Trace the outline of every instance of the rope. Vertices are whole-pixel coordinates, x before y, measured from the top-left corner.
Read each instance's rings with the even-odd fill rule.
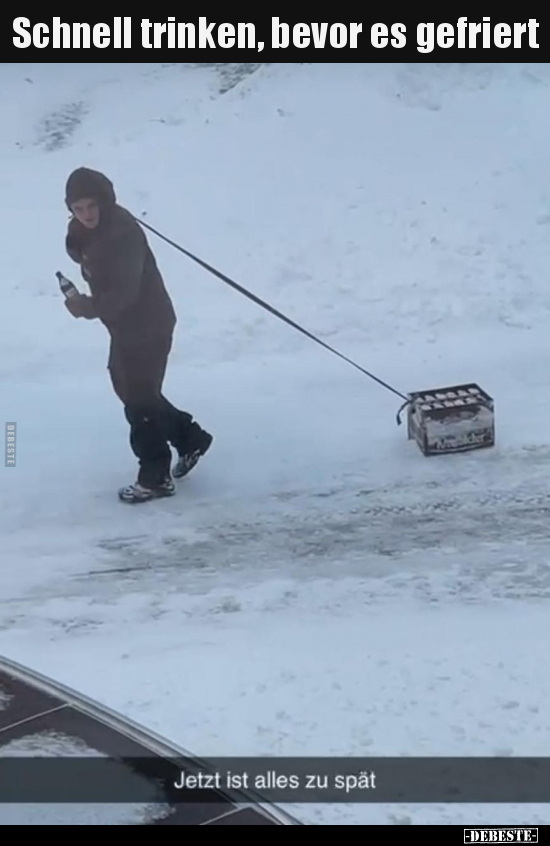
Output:
[[[383,387],[405,400],[397,415],[397,423],[401,426],[401,414],[405,407],[410,404],[411,399],[361,366],[356,362],[343,354],[294,321],[262,299],[245,288],[226,275],[167,237],[151,226],[138,218],[133,218],[142,226],[191,259],[225,283],[264,309],[352,366],[364,375],[375,381]]]

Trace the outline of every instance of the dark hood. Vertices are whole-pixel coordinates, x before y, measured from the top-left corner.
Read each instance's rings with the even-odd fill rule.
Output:
[[[66,195],[65,199],[68,208],[71,209],[71,205],[79,200],[86,198],[90,198],[95,199],[101,210],[106,211],[111,209],[115,205],[117,200],[113,184],[105,175],[99,172],[85,167],[81,167],[73,172],[68,178],[66,186]]]

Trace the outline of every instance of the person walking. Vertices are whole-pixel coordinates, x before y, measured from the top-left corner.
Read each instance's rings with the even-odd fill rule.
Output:
[[[174,494],[176,490],[173,478],[185,477],[211,446],[214,437],[199,426],[191,414],[172,405],[161,391],[177,322],[175,310],[154,256],[142,228],[130,212],[118,204],[113,183],[105,174],[82,166],[71,173],[66,183],[65,202],[71,214],[65,241],[67,255],[80,266],[82,277],[89,286],[90,294],[78,294],[65,299],[66,308],[75,318],[100,319],[110,335],[108,367],[113,388],[123,405],[125,415],[130,427],[130,446],[138,460],[139,468],[136,483],[119,489],[119,499],[129,503],[140,503]],[[178,458],[173,471],[170,445],[176,450]]]

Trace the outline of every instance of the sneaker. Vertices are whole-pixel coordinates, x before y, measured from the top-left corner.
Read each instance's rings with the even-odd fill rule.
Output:
[[[196,465],[201,457],[208,451],[213,441],[213,436],[203,430],[201,430],[199,435],[189,447],[189,451],[179,457],[173,471],[173,476],[178,479],[185,477]]]
[[[152,488],[146,487],[138,483],[123,488],[119,490],[119,497],[121,501],[133,504],[146,502],[155,499],[172,496],[177,492],[173,481],[169,478],[162,484]]]

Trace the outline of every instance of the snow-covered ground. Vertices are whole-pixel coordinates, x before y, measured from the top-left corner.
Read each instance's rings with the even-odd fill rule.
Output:
[[[3,420],[17,422],[17,467],[1,469],[0,652],[93,697],[205,757],[225,755],[538,755],[550,753],[547,674],[550,529],[550,286],[550,161],[548,154],[550,64],[275,64],[249,74],[205,67],[53,63],[1,65],[0,185],[4,307],[0,312],[0,392]],[[71,320],[62,304],[53,272],[59,268],[82,285],[64,252],[66,176],[80,164],[103,170],[115,181],[121,203],[404,392],[473,380],[496,397],[497,447],[467,455],[426,459],[394,421],[400,400],[249,302],[150,235],[180,319],[166,393],[216,435],[214,447],[172,500],[134,508],[118,504],[116,489],[135,478],[125,419],[106,375],[107,336],[100,324]],[[291,807],[305,823],[319,825],[549,822],[545,807],[368,805]]]

